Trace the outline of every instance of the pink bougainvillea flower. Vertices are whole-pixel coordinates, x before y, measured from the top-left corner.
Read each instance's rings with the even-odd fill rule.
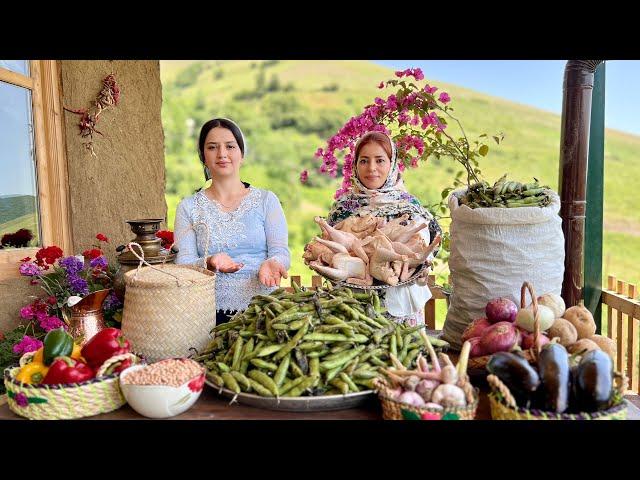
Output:
[[[300,174],[300,179],[301,183],[306,183],[308,179],[308,172],[307,170],[303,170]]]
[[[438,89],[437,87],[433,86],[431,86],[427,84],[424,88],[424,91],[429,94],[434,94]]]
[[[442,92],[439,97],[439,101],[445,104],[448,103],[451,99],[449,95],[445,92]]]
[[[384,82],[380,82],[380,84],[378,86],[379,90],[380,89],[384,88]]]

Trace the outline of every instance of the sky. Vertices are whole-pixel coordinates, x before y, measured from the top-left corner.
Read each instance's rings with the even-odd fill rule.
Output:
[[[480,92],[561,114],[565,60],[393,60],[375,60],[376,63],[401,70],[418,67],[422,69],[426,80],[432,79],[465,87]],[[622,60],[606,61],[605,90],[605,126],[609,128],[640,135],[640,88],[640,61]]]

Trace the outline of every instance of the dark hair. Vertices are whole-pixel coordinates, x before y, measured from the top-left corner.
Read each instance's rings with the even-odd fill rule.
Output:
[[[217,127],[221,127],[231,131],[238,145],[243,156],[244,154],[245,147],[242,134],[238,126],[230,120],[222,118],[216,118],[206,122],[202,127],[200,132],[198,144],[198,152],[200,160],[204,165],[204,146],[205,140],[210,130]]]

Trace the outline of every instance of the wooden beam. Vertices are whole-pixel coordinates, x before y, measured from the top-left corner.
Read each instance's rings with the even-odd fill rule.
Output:
[[[594,71],[602,61],[598,60],[570,60],[565,68],[563,103],[561,125],[559,188],[561,203],[560,213],[565,240],[565,266],[562,295],[568,307],[577,305],[582,298],[583,278],[583,247],[586,204],[586,187],[592,90],[594,81]]]
[[[606,64],[602,63],[596,69],[594,77],[589,137],[586,206],[584,250],[589,253],[584,256],[584,305],[593,315],[597,328],[596,332],[600,335],[602,328],[601,322],[602,318],[601,298],[602,288],[603,227],[604,171],[605,111],[605,70]]]
[[[31,77],[27,76],[0,67],[0,81],[10,83],[17,86],[26,88],[32,90],[34,87],[34,81]]]

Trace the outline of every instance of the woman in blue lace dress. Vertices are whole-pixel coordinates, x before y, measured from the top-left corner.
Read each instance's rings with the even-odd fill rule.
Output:
[[[287,223],[279,200],[273,192],[254,187],[240,180],[240,169],[246,155],[246,141],[240,128],[229,119],[217,118],[205,123],[200,132],[198,147],[200,159],[203,164],[206,178],[212,180],[211,185],[182,200],[177,207],[174,229],[179,250],[175,263],[204,266],[205,260],[208,269],[216,272],[216,299],[217,323],[224,323],[237,311],[245,309],[254,295],[269,293],[278,287],[282,278],[286,278],[290,263]]]

